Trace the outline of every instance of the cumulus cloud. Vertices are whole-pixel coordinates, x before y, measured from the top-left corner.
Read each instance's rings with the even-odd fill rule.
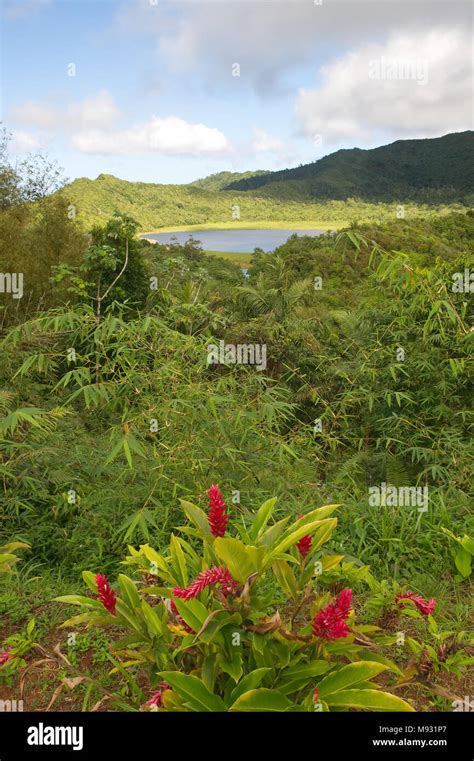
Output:
[[[320,6],[312,0],[205,0],[175,3],[136,0],[123,4],[117,21],[128,36],[133,32],[154,37],[162,60],[176,72],[192,72],[194,78],[201,74],[208,89],[236,85],[232,75],[232,63],[239,63],[241,68],[239,83],[250,85],[264,97],[289,86],[288,77],[307,65],[319,65],[335,47],[343,49],[388,38],[389,30],[394,29],[408,33],[421,32],[438,25],[468,29],[472,23],[471,0],[410,0],[402,4],[397,0],[324,0]]]
[[[12,131],[12,138],[8,149],[13,153],[16,154],[26,153],[40,149],[42,146],[40,139],[31,133],[20,130]]]
[[[117,155],[140,155],[153,154],[176,155],[199,155],[224,153],[230,150],[229,144],[224,134],[217,129],[209,127],[203,124],[191,124],[180,118],[173,116],[159,118],[154,116],[147,122],[127,129],[115,130],[88,130],[74,135],[72,141],[76,148],[85,153]]]
[[[56,131],[76,129],[99,128],[105,128],[113,126],[121,116],[120,111],[116,105],[112,96],[107,90],[102,90],[78,103],[71,103],[64,105],[58,105],[52,102],[27,101],[11,108],[9,115],[10,120],[23,125]]]
[[[257,152],[269,152],[280,153],[285,150],[285,144],[281,139],[263,130],[264,129],[254,128],[254,136],[252,144],[253,150]]]
[[[472,72],[470,60],[471,40],[467,30],[439,28],[426,33],[409,34],[401,33],[394,35],[384,44],[368,43],[352,50],[321,69],[321,83],[313,89],[300,88],[296,103],[296,116],[303,132],[310,137],[321,135],[323,142],[331,143],[344,139],[367,139],[382,134],[389,135],[431,136],[451,131],[459,131],[472,128]]]

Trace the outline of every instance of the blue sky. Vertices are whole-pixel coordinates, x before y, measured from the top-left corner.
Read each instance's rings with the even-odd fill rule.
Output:
[[[402,138],[431,137],[472,128],[472,69],[470,60],[471,8],[470,2],[433,0],[322,0],[322,4],[306,0],[5,0],[2,13],[2,121],[13,135],[12,149],[18,156],[41,148],[58,161],[70,178],[108,173],[130,180],[182,183],[222,170],[275,169],[312,161],[341,147],[372,147]]]

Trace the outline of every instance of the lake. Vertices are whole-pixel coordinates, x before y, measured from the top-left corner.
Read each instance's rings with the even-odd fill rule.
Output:
[[[173,238],[180,244],[184,244],[192,236],[200,242],[204,250],[241,253],[253,253],[255,248],[260,248],[266,251],[272,251],[284,243],[292,235],[318,236],[325,233],[324,229],[229,229],[225,230],[209,230],[168,233],[153,233],[142,237],[164,244],[171,243]]]

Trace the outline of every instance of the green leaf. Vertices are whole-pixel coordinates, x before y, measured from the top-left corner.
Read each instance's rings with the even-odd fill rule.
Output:
[[[98,594],[96,579],[96,576],[90,571],[86,570],[82,572],[82,577],[84,581],[91,591],[96,595]]]
[[[209,612],[205,606],[199,601],[195,599],[186,601],[179,598],[174,598],[174,601],[178,610],[179,614],[194,632],[198,632],[208,617],[209,616]]]
[[[244,693],[233,703],[229,709],[232,712],[283,712],[293,707],[293,704],[280,692],[273,689],[260,688],[250,690]]]
[[[469,577],[471,573],[471,569],[472,557],[471,553],[461,547],[456,553],[454,560],[457,569],[464,578]]]
[[[63,595],[52,599],[55,601],[70,604],[77,605],[85,607],[92,608],[102,609],[103,607],[101,602],[85,596],[77,595]]]
[[[141,600],[135,585],[133,581],[127,576],[123,574],[119,574],[118,579],[123,598],[132,611],[141,606]]]
[[[176,581],[179,586],[186,587],[188,583],[188,576],[186,559],[179,539],[173,534],[171,534],[170,541],[170,547],[171,559]]]
[[[239,539],[217,537],[214,543],[214,549],[217,555],[223,562],[230,572],[233,578],[243,583],[248,579],[248,577],[259,570],[260,560],[262,553],[261,549],[254,546],[245,545]]]
[[[200,508],[189,502],[181,499],[180,502],[182,508],[189,520],[207,537],[213,537],[209,528],[208,519],[205,513]]]
[[[295,599],[298,593],[298,585],[294,573],[286,560],[277,560],[272,564],[272,568],[279,583],[283,590],[290,598]]]
[[[300,663],[284,670],[281,674],[281,678],[286,681],[292,681],[302,679],[306,677],[311,678],[322,674],[332,668],[332,664],[324,660],[316,660],[306,663]]]
[[[178,694],[189,708],[194,711],[199,712],[226,712],[226,707],[222,699],[218,696],[210,692],[201,680],[197,677],[193,675],[188,675],[172,671],[164,671],[159,674]]]
[[[161,620],[154,609],[144,599],[141,604],[141,608],[146,622],[149,633],[151,637],[159,636],[163,636],[163,624]]]
[[[331,694],[324,699],[330,707],[340,707],[378,711],[413,712],[414,708],[405,701],[394,695],[376,690],[368,689],[353,689],[349,690],[343,690]]]
[[[263,679],[272,669],[265,667],[256,669],[242,678],[233,690],[230,697],[231,701],[235,702],[241,695],[258,687]]]
[[[299,525],[289,533],[287,533],[277,546],[272,549],[267,559],[276,557],[280,554],[286,552],[289,548],[293,546],[304,536],[310,534],[317,529],[323,526],[330,525],[331,529],[330,534],[337,524],[337,519],[328,519],[316,520],[309,523],[304,523],[304,525]]]
[[[274,507],[277,501],[277,498],[273,498],[264,502],[260,507],[255,517],[250,533],[251,538],[255,540],[267,524],[273,512]]]
[[[372,678],[388,668],[386,665],[381,663],[366,661],[361,661],[344,666],[336,672],[333,672],[322,680],[318,685],[320,696],[329,702],[328,696],[355,684]]]
[[[159,569],[164,572],[167,577],[169,576],[169,571],[168,566],[165,559],[155,550],[147,544],[143,545],[140,545],[140,549],[143,554],[149,562],[155,565]]]
[[[237,683],[242,676],[243,670],[243,662],[242,653],[236,649],[234,650],[231,649],[230,658],[222,656],[219,661],[221,669],[230,676]]]

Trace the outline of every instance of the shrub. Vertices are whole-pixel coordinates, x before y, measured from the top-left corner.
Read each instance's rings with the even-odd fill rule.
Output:
[[[130,549],[125,564],[142,575],[140,582],[120,573],[116,592],[103,575],[84,570],[83,577],[93,596],[68,595],[56,598],[60,602],[78,605],[82,611],[62,625],[68,627],[104,625],[120,629],[124,636],[110,647],[116,670],[126,676],[132,688],[131,707],[168,711],[336,711],[352,709],[382,711],[412,711],[410,704],[381,688],[372,680],[387,669],[399,673],[398,667],[379,653],[368,636],[378,627],[357,625],[352,604],[352,589],[340,589],[336,598],[320,587],[325,574],[338,566],[343,556],[326,554],[322,550],[336,527],[336,504],[312,510],[296,519],[289,516],[271,523],[276,498],[264,502],[252,519],[242,516],[231,524],[228,509],[216,485],[210,488],[209,514],[190,502],[180,502],[188,523],[177,530],[187,538],[172,533],[167,551],[159,553],[147,544]],[[152,696],[144,704],[143,670],[148,671]]]

